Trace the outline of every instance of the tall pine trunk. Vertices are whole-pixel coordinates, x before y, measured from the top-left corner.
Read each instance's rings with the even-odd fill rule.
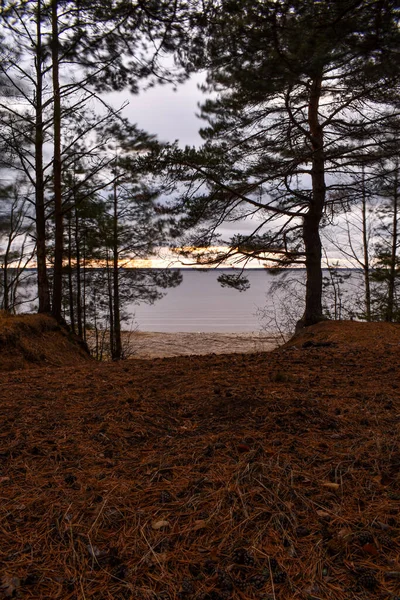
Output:
[[[62,306],[62,277],[63,255],[63,223],[62,200],[61,169],[61,106],[59,72],[59,43],[58,20],[58,0],[52,0],[51,10],[52,18],[52,67],[53,89],[54,103],[53,116],[54,138],[54,157],[53,161],[54,195],[55,237],[54,271],[53,286],[53,301],[52,314],[58,321],[62,320],[61,310]]]
[[[71,225],[72,215],[73,214],[69,213],[68,220],[68,277],[69,299],[69,309],[70,323],[73,333],[76,333],[75,324],[74,297],[73,282],[73,275],[72,252],[72,227]]]
[[[85,226],[83,229],[83,244],[82,267],[82,289],[83,287],[81,303],[82,301],[82,320],[83,338],[86,343],[87,341],[86,325],[87,321],[87,270],[86,266],[87,250],[87,230]]]
[[[81,274],[81,257],[80,246],[79,223],[79,217],[77,208],[75,202],[75,237],[76,259],[76,310],[77,322],[78,334],[82,339],[83,337],[82,306]]]
[[[114,318],[113,295],[113,281],[112,270],[110,264],[109,250],[107,247],[106,252],[106,273],[107,277],[108,297],[109,319],[109,333],[110,355],[113,360],[114,359],[115,349]]]
[[[371,287],[370,276],[369,251],[368,228],[367,201],[365,186],[365,172],[364,165],[362,165],[362,226],[363,248],[363,267],[364,287],[365,297],[364,301],[365,305],[365,315],[367,322],[371,321]]]
[[[42,17],[41,10],[41,0],[37,0],[36,29],[36,54],[35,58],[36,68],[36,95],[35,118],[35,214],[36,236],[37,274],[38,298],[39,305],[38,309],[39,313],[49,313],[51,309],[49,283],[47,273],[46,228],[44,186],[43,163],[43,148],[44,140],[43,117],[43,74],[42,72],[43,56],[41,22]]]
[[[6,249],[4,254],[4,258],[2,268],[3,274],[3,296],[2,309],[7,312],[9,312],[11,303],[10,298],[9,273],[9,255],[11,248],[11,236],[9,236]]]
[[[114,312],[114,337],[115,341],[114,346],[114,351],[113,360],[120,360],[122,356],[121,326],[120,317],[119,281],[118,248],[118,197],[117,182],[115,180],[113,194],[113,290],[114,294],[113,298]]]
[[[398,209],[399,195],[398,191],[399,181],[399,167],[397,162],[395,169],[393,192],[393,209],[392,226],[391,249],[388,284],[388,291],[387,308],[385,317],[385,321],[392,322],[394,318],[394,305],[396,280],[397,262],[397,249],[399,232],[398,231]]]
[[[326,187],[325,182],[324,143],[323,130],[319,122],[318,113],[321,91],[322,77],[317,77],[312,81],[308,112],[308,119],[311,145],[313,149],[311,174],[312,186],[312,193],[309,208],[303,219],[303,238],[305,247],[306,285],[306,298],[305,311],[302,321],[303,326],[313,325],[323,319],[322,304],[323,279],[322,272],[322,245],[320,235],[320,225],[325,204]]]

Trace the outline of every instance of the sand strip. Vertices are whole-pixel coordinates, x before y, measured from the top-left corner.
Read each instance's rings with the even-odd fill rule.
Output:
[[[211,354],[267,352],[275,348],[281,343],[279,336],[263,332],[241,333],[207,333],[183,332],[173,333],[151,332],[136,332],[129,334],[125,332],[125,336],[130,336],[130,345],[132,349],[132,358],[146,358],[169,357],[185,355],[200,355]]]

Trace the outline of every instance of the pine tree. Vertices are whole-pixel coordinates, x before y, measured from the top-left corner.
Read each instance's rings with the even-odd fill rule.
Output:
[[[208,13],[201,13],[194,21],[195,29],[187,55],[191,69],[208,69],[205,89],[214,95],[202,105],[201,116],[209,123],[201,132],[206,142],[199,152],[191,150],[174,155],[179,165],[173,174],[186,182],[186,189],[181,195],[181,208],[186,211],[185,225],[198,228],[185,245],[209,247],[228,245],[229,251],[206,252],[205,261],[218,262],[228,256],[241,262],[258,257],[281,266],[294,262],[304,263],[307,271],[305,313],[301,325],[310,325],[322,319],[322,252],[320,231],[327,210],[335,206],[335,192],[347,187],[361,156],[378,154],[386,123],[396,112],[399,88],[399,73],[396,55],[399,39],[396,3],[348,0],[333,3],[325,1],[249,1],[223,0],[210,3]],[[234,235],[230,240],[221,239],[221,229],[244,220],[255,225],[251,233]]]
[[[163,296],[162,289],[178,285],[181,281],[180,273],[165,269],[161,271],[137,269],[133,266],[136,259],[143,259],[154,253],[159,246],[165,245],[172,222],[164,217],[158,203],[160,190],[150,181],[146,156],[157,145],[153,137],[124,121],[120,120],[101,133],[109,136],[108,149],[114,151],[114,159],[110,167],[110,180],[109,193],[103,204],[103,211],[98,222],[99,238],[99,253],[96,258],[105,264],[106,289],[108,293],[108,315],[111,357],[115,360],[121,359],[123,355],[121,328],[122,322],[127,319],[124,314],[124,305],[142,302],[152,303]]]
[[[181,34],[178,14],[180,5],[159,0],[151,3],[118,1],[111,4],[97,1],[76,0],[25,0],[19,3],[5,0],[2,4],[2,25],[9,48],[13,46],[21,48],[21,60],[15,58],[8,63],[0,62],[0,75],[13,82],[20,92],[25,107],[14,107],[5,101],[0,104],[5,113],[1,123],[8,132],[3,137],[19,160],[19,166],[35,187],[35,208],[39,302],[39,312],[52,312],[57,319],[61,318],[63,288],[62,283],[65,203],[69,192],[63,186],[63,172],[67,167],[64,163],[70,148],[64,144],[68,125],[82,114],[82,107],[95,100],[104,108],[107,104],[97,94],[101,91],[129,87],[137,93],[141,78],[165,81],[173,77],[171,71],[163,66],[160,56],[174,49]],[[51,303],[47,269],[48,242],[46,238],[46,222],[50,216],[55,220],[54,236],[53,291]],[[53,156],[50,164],[44,160],[44,147],[53,146]],[[106,106],[105,112],[111,115],[117,112]],[[88,134],[92,125],[85,130]],[[83,136],[80,132],[76,141]],[[24,89],[23,81],[28,82]]]

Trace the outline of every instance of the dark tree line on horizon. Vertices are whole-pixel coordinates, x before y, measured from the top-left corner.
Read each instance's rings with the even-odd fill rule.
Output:
[[[28,0],[2,2],[0,41],[0,136],[2,185],[0,207],[2,309],[15,310],[27,263],[34,257],[37,266],[38,312],[50,312],[59,320],[66,318],[74,331],[84,338],[88,327],[107,321],[112,358],[122,358],[121,327],[126,302],[154,301],[170,286],[179,284],[179,275],[132,271],[129,282],[123,266],[133,257],[144,257],[165,244],[206,249],[196,260],[211,267],[229,258],[243,265],[253,258],[267,259],[266,264],[281,269],[294,263],[306,266],[305,310],[299,326],[307,326],[324,319],[323,239],[363,273],[363,301],[356,317],[393,321],[400,320],[398,232],[400,78],[398,5],[392,1],[257,1],[237,0],[127,2],[119,0],[111,4],[82,0]],[[126,89],[139,94],[142,84],[181,83],[194,72],[206,72],[204,91],[210,95],[201,107],[203,145],[197,149],[162,144],[121,117],[120,110],[105,103],[103,92]],[[254,231],[223,239],[220,227],[242,222],[254,222]],[[243,275],[222,279],[223,284],[245,289],[247,284]],[[95,262],[106,268],[95,276],[90,266]]]

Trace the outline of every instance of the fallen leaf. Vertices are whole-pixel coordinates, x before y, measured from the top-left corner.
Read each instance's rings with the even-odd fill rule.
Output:
[[[152,523],[152,527],[154,530],[158,530],[164,528],[170,527],[170,525],[169,521],[163,520],[159,520],[161,521],[155,521]]]
[[[330,482],[324,482],[323,484],[322,482],[322,487],[328,488],[329,489],[336,490],[340,488],[340,485],[336,483]]]
[[[338,531],[337,536],[340,539],[347,541],[351,540],[353,536],[351,529],[347,528],[342,528],[342,529]]]
[[[206,528],[207,526],[207,524],[205,520],[197,520],[194,522],[193,531],[195,531]]]
[[[376,547],[374,544],[368,543],[369,544],[365,544],[362,548],[364,552],[368,554],[373,556],[377,556],[378,554],[378,552]]]
[[[317,510],[316,512],[318,516],[323,517],[330,517],[330,514],[327,512],[323,510]]]
[[[378,475],[373,477],[370,479],[379,485],[384,485],[382,486],[388,485],[389,482],[390,484],[390,481],[389,481],[386,483],[384,483],[385,479],[380,475]]]

